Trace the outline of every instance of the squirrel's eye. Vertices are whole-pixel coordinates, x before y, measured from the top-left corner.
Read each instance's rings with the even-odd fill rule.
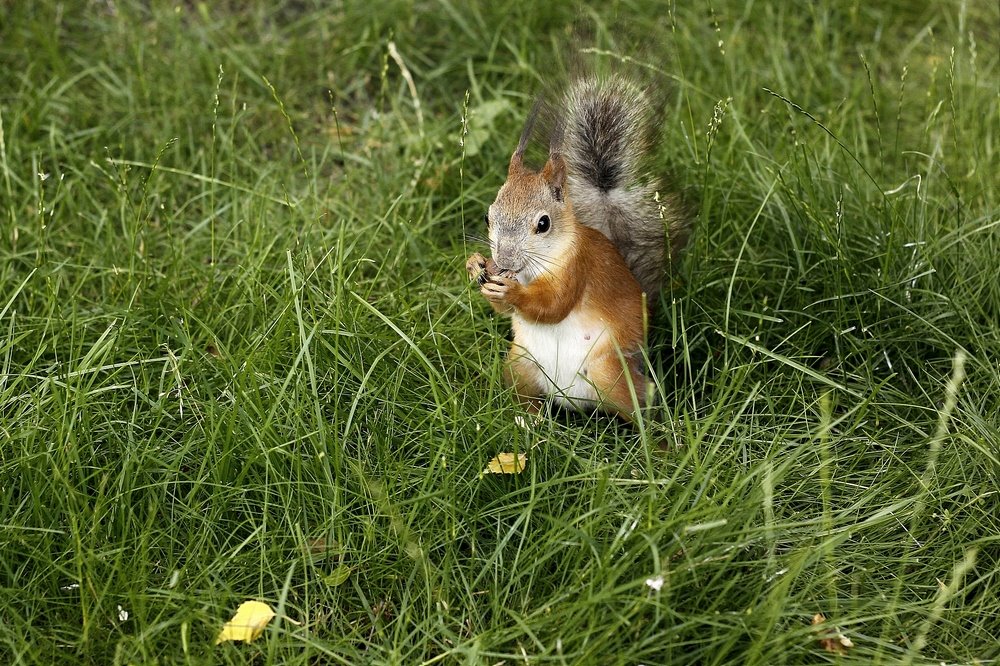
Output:
[[[490,220],[488,212],[484,214],[484,220],[488,228],[490,225]]]
[[[542,215],[539,219],[536,225],[536,233],[540,234],[544,233],[548,231],[550,227],[550,219],[548,215]]]

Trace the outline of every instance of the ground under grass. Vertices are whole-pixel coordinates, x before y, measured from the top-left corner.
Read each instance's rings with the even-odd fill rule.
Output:
[[[1000,364],[1000,227],[997,4],[993,2],[607,2],[598,6],[466,5],[444,1],[419,3],[14,2],[0,7],[0,659],[11,664],[281,663],[990,664],[1000,661]],[[526,431],[500,378],[506,326],[465,281],[463,265],[498,185],[533,93],[575,59],[599,68],[613,62],[664,92],[664,126],[654,165],[670,173],[698,216],[694,238],[652,324],[649,362],[660,380],[660,407],[636,430],[603,417],[558,415]],[[222,623],[247,598],[269,602],[279,616],[253,645],[212,645]],[[480,477],[490,457],[515,449],[530,455],[523,475]],[[571,57],[567,44],[594,46],[596,51]]]

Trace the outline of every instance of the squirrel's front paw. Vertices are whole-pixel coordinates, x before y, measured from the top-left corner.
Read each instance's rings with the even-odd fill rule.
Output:
[[[520,284],[515,280],[508,277],[497,275],[491,275],[488,280],[482,283],[481,290],[481,294],[489,301],[494,304],[509,303],[512,296],[520,288]]]
[[[466,265],[466,269],[470,280],[478,281],[482,283],[485,275],[488,261],[484,256],[479,253],[473,253],[468,259]]]

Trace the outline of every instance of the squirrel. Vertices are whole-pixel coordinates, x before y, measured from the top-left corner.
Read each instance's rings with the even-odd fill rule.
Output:
[[[675,198],[656,199],[657,182],[639,183],[639,166],[649,149],[653,113],[645,94],[627,78],[615,77],[606,80],[582,79],[571,85],[563,97],[544,166],[536,171],[524,165],[524,155],[540,110],[540,102],[531,110],[509,164],[507,177],[486,215],[492,259],[475,252],[465,263],[470,278],[478,281],[481,293],[498,313],[511,315],[513,338],[505,369],[505,379],[524,406],[537,413],[545,396],[573,409],[599,408],[631,421],[646,404],[652,381],[644,374],[642,361],[649,299],[658,295],[668,255],[673,263],[687,236],[688,224]]]

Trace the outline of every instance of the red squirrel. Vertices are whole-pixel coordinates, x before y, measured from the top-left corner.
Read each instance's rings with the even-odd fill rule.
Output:
[[[533,411],[539,411],[543,397],[577,409],[601,408],[631,421],[645,405],[651,382],[642,369],[648,299],[657,295],[663,276],[667,243],[673,258],[686,238],[687,222],[673,198],[655,200],[655,183],[637,184],[639,163],[647,150],[651,111],[642,90],[623,78],[579,81],[568,90],[544,166],[538,172],[525,166],[523,158],[538,111],[538,104],[529,117],[509,164],[507,178],[487,214],[492,260],[474,253],[465,264],[470,277],[479,281],[481,293],[497,312],[512,316],[513,337],[504,375],[520,400]]]

